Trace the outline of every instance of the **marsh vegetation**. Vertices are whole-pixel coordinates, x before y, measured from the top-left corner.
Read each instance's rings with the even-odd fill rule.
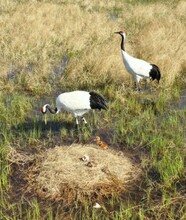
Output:
[[[186,170],[185,166],[186,148],[186,64],[185,60],[186,48],[186,2],[182,1],[134,0],[87,1],[47,0],[34,1],[28,0],[0,1],[0,153],[0,219],[48,219],[155,219],[186,219]],[[132,182],[128,188],[124,191],[108,193],[110,189],[101,197],[97,193],[87,197],[83,195],[74,200],[69,199],[74,189],[70,190],[68,199],[61,197],[57,200],[40,196],[31,188],[25,188],[28,184],[28,174],[30,169],[34,167],[39,158],[56,147],[70,146],[74,142],[79,145],[93,144],[93,139],[98,134],[109,146],[112,151],[122,152],[142,170],[140,177]],[[47,115],[47,125],[40,111],[41,106],[48,102],[54,105],[56,96],[60,93],[77,89],[81,90],[96,91],[103,95],[108,102],[109,110],[86,115],[90,128],[82,128],[82,132],[78,135],[73,131],[74,120],[72,115],[67,113],[55,115]],[[120,50],[120,39],[112,33],[123,30],[128,34],[126,48],[130,54],[156,64],[161,68],[162,78],[159,85],[154,82],[148,83],[141,93],[134,92],[132,79],[123,66]],[[93,209],[94,202],[99,202],[103,208],[99,209]]]

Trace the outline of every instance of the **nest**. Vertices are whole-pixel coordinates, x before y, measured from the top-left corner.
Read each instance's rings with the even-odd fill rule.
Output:
[[[136,165],[120,151],[117,151],[113,149],[102,150],[99,146],[93,144],[87,145],[74,144],[70,146],[57,146],[41,153],[41,154],[34,158],[34,163],[25,171],[28,185],[26,189],[37,194],[37,196],[47,199],[58,200],[62,199],[67,201],[80,200],[85,197],[90,196],[99,197],[108,196],[114,193],[118,194],[126,190],[128,185],[138,177],[140,173],[140,168]]]

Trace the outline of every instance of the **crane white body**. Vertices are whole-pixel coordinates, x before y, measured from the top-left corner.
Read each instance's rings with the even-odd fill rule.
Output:
[[[124,32],[120,31],[121,32],[116,32],[114,33],[120,34],[122,38],[121,45],[121,49],[122,59],[126,69],[132,76],[135,82],[136,80],[137,84],[138,91],[140,88],[140,80],[144,78],[148,78],[151,80],[157,79],[159,83],[159,81],[161,77],[160,71],[158,67],[154,64],[151,64],[141,59],[136,58],[130,55],[125,51],[124,46],[126,36]]]
[[[151,66],[149,63],[143,60],[136,58],[135,58],[131,56],[126,52],[122,50],[121,53],[122,53],[122,57],[125,67],[130,74],[137,80],[137,79],[150,78],[149,73],[152,67]]]
[[[99,110],[103,109],[107,110],[107,106],[104,98],[98,94],[94,92],[80,91],[71,91],[73,92],[68,92],[60,94],[56,99],[56,108],[52,109],[49,104],[45,104],[42,108],[41,110],[44,115],[48,109],[52,114],[56,114],[60,112],[61,111],[65,111],[69,112],[73,114],[76,120],[76,127],[77,127],[79,123],[78,121],[78,117],[81,117],[84,123],[87,124],[87,122],[83,115],[92,109],[99,109]]]
[[[56,100],[56,106],[59,111],[63,110],[69,112],[73,113],[75,118],[77,116],[82,116],[91,109],[89,99],[90,101],[90,96],[89,92],[83,91],[72,91],[74,92],[69,92],[63,93],[58,96]]]

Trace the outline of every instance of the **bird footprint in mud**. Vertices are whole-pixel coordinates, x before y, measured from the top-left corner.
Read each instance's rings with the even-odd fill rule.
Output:
[[[96,136],[94,140],[95,142],[96,140],[96,142],[101,148],[105,150],[106,149],[108,149],[108,144],[103,141],[100,140],[102,139],[98,136]]]

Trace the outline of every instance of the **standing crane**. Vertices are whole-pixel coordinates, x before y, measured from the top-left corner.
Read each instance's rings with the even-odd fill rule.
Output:
[[[78,117],[82,117],[81,118],[85,125],[87,125],[87,122],[85,118],[84,119],[84,114],[88,112],[89,110],[93,109],[97,109],[101,110],[102,109],[106,110],[107,109],[107,105],[105,100],[102,96],[95,92],[79,91],[73,91],[71,92],[66,92],[59,95],[56,99],[56,108],[52,108],[49,104],[45,104],[42,108],[41,111],[44,115],[48,109],[50,113],[55,114],[59,113],[62,110],[73,113],[74,116],[76,121],[76,130],[78,127]]]
[[[121,50],[123,62],[127,70],[132,76],[134,80],[137,84],[137,90],[139,90],[141,89],[140,84],[140,80],[144,78],[148,78],[152,81],[156,79],[158,82],[159,83],[161,76],[160,70],[158,66],[154,64],[151,64],[141,59],[140,59],[133,57],[126,52],[125,49],[125,44],[126,36],[125,32],[121,31],[117,32],[115,32],[115,34],[119,34],[121,37]]]

